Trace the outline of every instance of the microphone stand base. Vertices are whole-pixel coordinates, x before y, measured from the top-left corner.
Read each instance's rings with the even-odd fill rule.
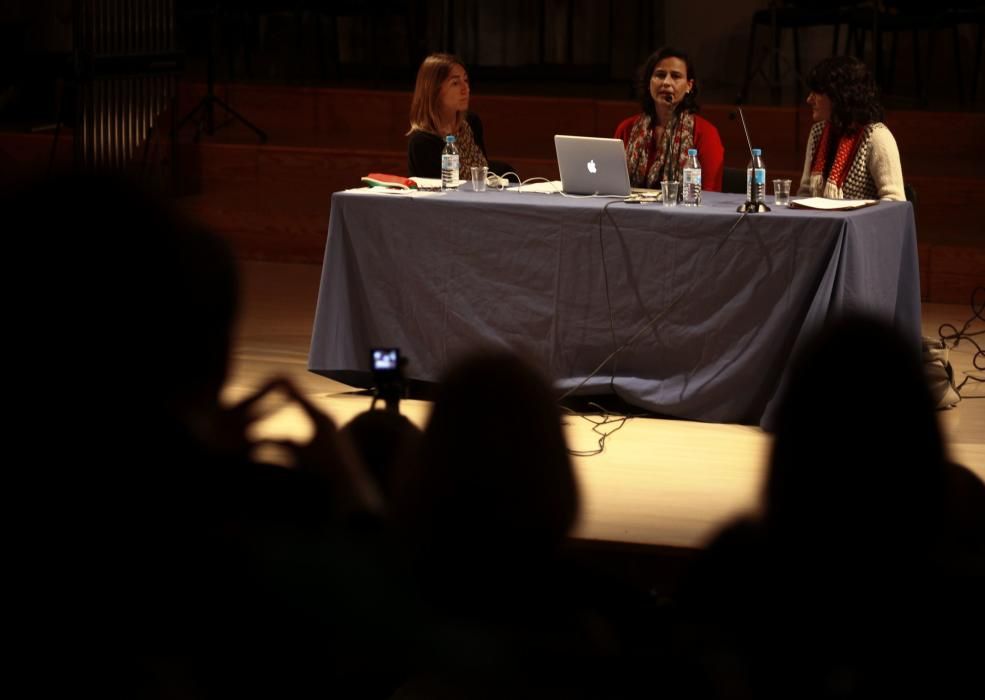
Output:
[[[736,208],[738,213],[756,213],[771,212],[770,208],[763,202],[756,203],[748,201]]]

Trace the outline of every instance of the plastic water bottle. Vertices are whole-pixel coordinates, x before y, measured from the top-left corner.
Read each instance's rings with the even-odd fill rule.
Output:
[[[766,167],[762,155],[761,149],[757,148],[752,148],[752,158],[747,167],[747,201],[754,204],[765,203],[766,181]]]
[[[444,189],[457,187],[459,179],[460,167],[459,154],[455,145],[456,139],[454,135],[447,135],[445,139],[446,143],[442,151],[441,158],[441,174],[442,188]]]
[[[683,204],[686,206],[699,206],[701,199],[701,183],[702,179],[701,168],[697,155],[697,149],[692,148],[688,150],[687,162],[683,170],[682,180],[683,188]]]

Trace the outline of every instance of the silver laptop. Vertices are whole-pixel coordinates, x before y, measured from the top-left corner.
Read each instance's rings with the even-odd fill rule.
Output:
[[[624,145],[621,139],[555,135],[554,138],[563,192],[585,195],[591,194],[629,196],[631,190]]]

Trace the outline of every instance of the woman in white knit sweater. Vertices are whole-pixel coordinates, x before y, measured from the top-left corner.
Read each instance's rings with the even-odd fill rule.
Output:
[[[898,147],[890,131],[882,122],[883,112],[874,80],[863,62],[851,56],[838,56],[823,60],[811,71],[808,81],[811,91],[806,100],[812,109],[813,124],[808,140],[803,173],[798,195],[843,199],[884,199],[901,201],[905,199],[903,178]]]

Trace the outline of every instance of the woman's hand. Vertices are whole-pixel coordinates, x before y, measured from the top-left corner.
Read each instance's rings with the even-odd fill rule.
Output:
[[[368,475],[357,453],[344,435],[339,432],[331,418],[320,410],[287,379],[275,379],[258,392],[257,396],[261,397],[274,390],[279,390],[293,403],[300,407],[311,423],[313,430],[312,437],[305,443],[287,439],[270,439],[257,441],[253,446],[274,445],[286,451],[291,457],[291,466],[325,480],[331,488],[336,509],[342,513],[357,511],[376,513],[382,512],[383,503],[378,487]]]

